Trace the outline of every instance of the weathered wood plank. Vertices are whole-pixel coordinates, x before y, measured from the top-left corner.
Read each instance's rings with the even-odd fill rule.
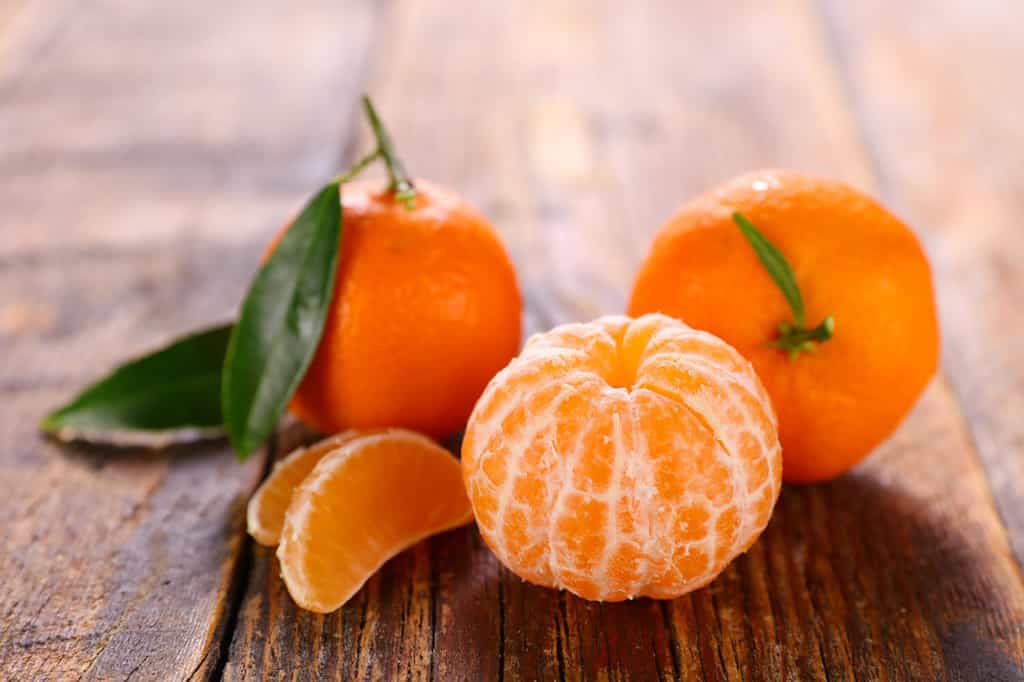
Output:
[[[274,3],[178,3],[162,6],[110,0],[89,5],[35,0],[12,25],[20,32],[0,44],[0,206],[0,392],[6,406],[0,417],[0,679],[202,679],[216,673],[243,553],[243,503],[262,473],[262,455],[239,467],[223,442],[156,452],[59,445],[43,440],[34,427],[41,415],[120,360],[201,324],[217,322],[232,314],[259,255],[259,245],[314,184],[334,169],[372,28],[373,3],[307,2],[296,8]]]
[[[1019,565],[1024,566],[1024,343],[1024,320],[1021,316],[1024,286],[1024,233],[1020,228],[1024,199],[1021,158],[1024,139],[1016,114],[1024,104],[1024,95],[1013,65],[1024,63],[1024,45],[1019,38],[1019,17],[1008,15],[1004,5],[965,2],[950,3],[940,12],[922,1],[892,5],[883,2],[847,3],[825,2],[824,19],[836,37],[837,49],[853,102],[863,118],[863,136],[870,142],[880,193],[914,223],[927,228],[925,236],[936,266],[940,311],[945,334],[944,363],[968,421],[975,446],[982,457],[1002,519],[1008,527]]]
[[[1021,639],[1022,596],[1019,576],[1009,558],[1005,534],[991,505],[989,489],[946,381],[939,379],[900,433],[855,474],[831,486],[787,489],[761,548],[769,554],[769,574],[758,576],[756,554],[737,563],[710,591],[722,594],[717,608],[750,613],[751,589],[736,593],[725,589],[734,570],[769,583],[763,598],[776,602],[774,619],[783,656],[781,668],[766,667],[758,658],[739,668],[746,676],[766,675],[766,671],[799,671],[799,677],[843,679],[888,675],[898,679],[935,679],[950,675],[973,679],[998,670],[1004,680],[1019,677],[1024,663]],[[790,2],[790,12],[721,17],[721,21],[662,17],[663,35],[652,25],[644,25],[648,40],[629,43],[642,52],[622,61],[633,84],[645,78],[645,71],[682,22],[702,25],[709,38],[679,41],[695,50],[689,63],[702,63],[700,86],[714,91],[718,69],[726,83],[742,90],[743,104],[731,106],[727,114],[734,122],[722,176],[757,165],[786,165],[844,177],[869,190],[876,187],[872,164],[848,110],[839,74],[828,69],[830,49],[813,8]],[[685,125],[660,127],[680,140],[642,142],[619,136],[625,192],[638,211],[651,211],[666,193],[657,189],[703,165],[664,154],[664,149],[685,149]],[[722,46],[714,57],[698,55],[711,39],[718,45],[734,45],[748,57],[743,81],[729,79],[725,72],[741,58]],[[679,117],[701,117],[708,98],[695,91]],[[727,672],[737,633],[721,629],[722,664]],[[654,177],[629,174],[628,169],[644,165],[637,157],[661,164]],[[847,523],[823,532],[818,520],[822,514],[846,515]],[[660,73],[647,75],[652,81],[687,82]],[[990,644],[983,650],[972,647],[966,632]],[[837,533],[846,527],[863,528],[863,536]],[[877,506],[899,513],[889,517],[874,516]],[[709,99],[730,101],[728,89]],[[838,559],[837,552],[856,557],[852,562]],[[943,280],[943,263],[937,262],[937,279]],[[926,575],[921,566],[944,567]],[[632,235],[644,230],[647,223],[635,225]],[[668,106],[652,97],[648,106]],[[913,157],[914,149],[907,147],[903,158]],[[858,501],[873,498],[873,508]]]
[[[599,606],[523,585],[501,569],[471,531],[448,534],[391,563],[347,609],[325,620],[294,613],[265,551],[258,552],[242,625],[253,625],[250,609],[266,610],[262,628],[239,629],[236,651],[276,672],[311,662],[324,674],[492,677],[499,668],[511,678],[582,677],[589,668],[613,677],[682,674],[767,676],[782,669],[803,676],[929,677],[956,670],[1012,677],[1020,664],[1020,601],[1007,548],[947,385],[940,380],[902,433],[857,474],[829,487],[787,490],[767,538],[711,588],[676,603]],[[199,89],[167,67],[150,87],[146,69],[109,75],[114,65],[101,60],[68,67],[66,53],[37,53],[22,82],[3,80],[4,148],[5,200],[4,291],[17,294],[2,308],[6,393],[13,396],[4,434],[17,490],[47,482],[57,490],[26,500],[5,500],[4,576],[15,575],[6,596],[27,587],[23,549],[46,555],[63,538],[74,540],[68,527],[38,524],[43,512],[115,522],[106,475],[121,481],[129,510],[117,528],[84,524],[105,541],[94,555],[74,545],[63,559],[77,566],[102,560],[107,543],[127,542],[123,573],[160,563],[151,546],[170,548],[169,555],[236,556],[237,516],[201,546],[156,542],[175,507],[216,494],[208,505],[218,520],[252,481],[216,458],[107,459],[94,450],[37,448],[31,426],[35,416],[99,367],[230,307],[209,290],[238,294],[243,268],[220,268],[242,249],[253,262],[257,236],[327,169],[339,145],[318,145],[336,134],[328,107],[297,117],[317,132],[270,147],[268,129],[292,119],[294,101],[257,116],[219,118],[221,111],[259,110],[241,87],[210,111],[162,117],[155,88],[166,88],[168,100],[211,101],[224,84],[211,76]],[[482,32],[463,36],[458,15],[410,2],[394,11],[400,31],[380,81],[402,131],[421,126],[417,142],[403,145],[415,166],[466,190],[503,226],[525,274],[533,327],[618,309],[647,235],[678,199],[720,177],[758,163],[786,163],[846,176],[869,188],[874,178],[828,62],[823,37],[806,7],[771,17],[748,10],[733,17],[655,2],[618,15],[563,3],[544,15],[536,8],[479,8],[467,20]],[[156,624],[133,599],[170,603],[170,592],[145,588],[100,603],[105,586],[121,584],[123,572],[103,582],[69,573],[76,600],[51,604],[59,574],[25,599],[3,601],[4,616],[22,626],[2,657],[41,675],[76,672],[76,648],[109,641],[91,675],[125,675]],[[978,391],[981,406],[1013,405],[1014,358],[1000,347],[974,346],[963,337],[951,365],[959,389]],[[1017,442],[1012,419],[991,423],[982,407],[969,411],[1005,514],[1014,525],[1013,459],[998,456]],[[987,295],[991,266],[977,274],[963,219],[950,229],[938,269],[967,278],[969,292]],[[84,86],[59,94],[56,86],[84,75],[89,83],[118,84],[138,122],[122,132]],[[430,92],[409,91],[421,51],[441,36],[456,54]],[[100,124],[40,140],[23,118],[30,105],[63,122],[82,106]],[[202,571],[174,578],[220,606],[232,563],[218,560]],[[103,15],[51,44],[88,52],[105,26]],[[998,322],[1012,317],[1008,299],[997,299],[1004,315],[986,314],[987,339],[1017,339]],[[913,160],[920,144],[891,131],[881,146]],[[816,58],[769,60],[781,35]],[[100,610],[98,630],[60,630],[57,614],[76,613],[75,627],[89,628],[88,606]],[[1010,199],[972,190],[973,208],[1000,212]],[[49,358],[78,354],[89,360],[65,374],[50,369]],[[985,262],[999,264],[1007,236],[993,231]],[[782,115],[792,108],[823,124],[814,132]],[[934,444],[943,467],[924,471],[918,459]],[[77,505],[62,507],[57,497],[68,487],[85,490]],[[707,149],[712,139],[719,154],[697,159],[665,150]],[[501,50],[477,72],[462,68],[490,49]],[[861,65],[854,73],[867,93],[878,75]],[[37,187],[57,187],[61,202],[43,205]],[[925,202],[926,190],[910,195],[888,189],[901,202]],[[952,316],[960,321],[974,314],[964,296]],[[153,20],[146,10],[125,20],[133,29]],[[224,217],[237,218],[238,234],[223,234]],[[265,36],[272,17],[263,14],[253,34]],[[171,289],[164,282],[190,276],[201,280]],[[996,281],[1013,283],[1013,269],[1002,267]],[[180,238],[192,239],[187,250],[168,246]],[[208,661],[210,629],[200,649]],[[86,285],[68,297],[69,282]],[[680,89],[663,97],[666,81]],[[140,215],[152,229],[139,234]],[[213,527],[195,521],[195,534]]]
[[[230,679],[316,674],[354,679],[401,676],[476,679],[1016,679],[1024,668],[1024,593],[989,488],[947,380],[940,376],[897,435],[852,474],[830,485],[786,489],[765,538],[709,588],[673,602],[600,605],[526,585],[500,567],[472,530],[449,532],[395,559],[346,607],[327,618],[295,611],[276,574],[272,554],[258,549],[226,672]],[[770,10],[752,2],[731,5],[729,12],[704,2],[585,3],[581,2],[445,4],[404,0],[389,12],[380,65],[370,86],[392,125],[410,169],[460,189],[492,217],[512,249],[527,293],[530,329],[622,310],[634,270],[659,224],[681,200],[735,173],[765,165],[791,166],[846,179],[869,190],[879,186],[826,31],[813,3],[793,0]],[[431,584],[431,621],[426,624],[424,580]],[[917,223],[932,246],[931,223]],[[936,261],[940,281],[949,264]],[[311,641],[294,633],[319,632]]]
[[[6,408],[0,418],[0,475],[5,493],[0,500],[0,623],[0,678],[62,679],[67,677],[120,678],[132,672],[150,680],[162,669],[184,677],[216,662],[218,631],[241,554],[243,531],[239,506],[262,472],[262,456],[240,468],[220,442],[156,452],[60,445],[42,440],[34,429],[39,417],[66,397],[87,376],[114,362],[117,354],[143,350],[141,339],[153,339],[153,330],[135,331],[146,316],[142,305],[128,305],[121,316],[109,317],[124,292],[146,287],[166,272],[158,254],[142,258],[107,257],[101,265],[69,266],[59,262],[0,268],[0,288],[5,294],[0,339],[1,389]],[[188,284],[164,278],[168,296],[186,304],[197,296]],[[168,320],[153,325],[161,333],[180,331]],[[206,258],[185,260],[193,265],[215,266]],[[209,255],[228,257],[222,250]]]

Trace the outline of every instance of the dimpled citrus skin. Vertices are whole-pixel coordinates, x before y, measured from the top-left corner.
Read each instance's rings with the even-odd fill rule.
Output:
[[[615,601],[636,597],[673,598],[705,585],[754,542],[768,522],[781,486],[781,463],[775,417],[768,397],[749,363],[720,339],[659,314],[637,318],[605,317],[590,323],[565,325],[531,338],[520,356],[492,380],[471,415],[462,449],[463,476],[481,534],[500,560],[523,579],[545,586],[563,588],[587,599]]]
[[[349,428],[406,427],[439,439],[461,429],[488,380],[515,355],[521,340],[521,298],[514,267],[489,221],[457,194],[423,180],[416,180],[417,196],[412,210],[394,199],[381,181],[352,182],[342,185],[343,220],[340,255],[334,294],[318,350],[292,401],[291,409],[304,423],[326,434]]]
[[[845,184],[789,171],[767,170],[740,176],[682,206],[661,228],[638,275],[628,308],[631,316],[660,311],[721,337],[753,363],[778,412],[786,482],[813,482],[831,479],[854,466],[898,426],[937,369],[939,333],[929,264],[917,238],[910,229],[871,198]],[[791,265],[806,306],[806,322],[812,327],[831,314],[836,325],[833,338],[792,360],[770,342],[778,336],[778,323],[793,319],[786,300],[731,217],[734,210],[741,213],[783,253]]]

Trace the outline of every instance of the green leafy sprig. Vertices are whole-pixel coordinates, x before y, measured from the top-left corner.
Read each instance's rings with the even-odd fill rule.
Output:
[[[284,235],[253,281],[230,339],[224,362],[221,401],[225,430],[237,454],[243,458],[261,445],[272,432],[311,362],[322,334],[334,288],[342,223],[339,186],[336,181],[327,184],[307,205]]]
[[[778,324],[779,337],[771,343],[784,350],[793,361],[802,352],[815,352],[817,344],[832,339],[835,323],[832,315],[827,316],[823,321],[813,328],[806,328],[804,302],[793,271],[785,256],[741,213],[733,212],[732,217],[787,301],[793,314],[793,321],[784,320]]]
[[[368,96],[363,98],[364,111],[376,141],[375,149],[317,191],[308,202],[256,274],[242,304],[237,322],[183,337],[160,350],[117,367],[111,374],[86,388],[65,405],[47,415],[40,423],[41,430],[60,438],[83,438],[104,442],[111,433],[151,433],[190,429],[223,430],[241,460],[264,443],[277,425],[308,368],[320,342],[333,295],[342,235],[341,194],[345,185],[378,159],[385,163],[390,181],[388,191],[409,210],[415,209],[416,190],[394,150],[393,142]]]

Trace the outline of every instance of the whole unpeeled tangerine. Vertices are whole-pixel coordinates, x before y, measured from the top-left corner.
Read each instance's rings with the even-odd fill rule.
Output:
[[[855,465],[896,428],[926,386],[937,367],[939,337],[930,267],[918,240],[910,229],[868,196],[844,184],[787,171],[767,170],[740,176],[682,206],[659,231],[636,280],[628,310],[633,315],[660,311],[721,337],[751,361],[772,398],[778,417],[786,481],[809,482],[831,479]],[[816,325],[831,314],[835,322],[833,337],[792,358],[772,343],[779,335],[779,324],[794,319],[788,303],[733,220],[734,211],[743,214],[789,261],[805,302],[807,325]]]
[[[440,439],[462,428],[474,404],[492,376],[515,355],[521,340],[521,298],[514,267],[495,231],[483,215],[455,193],[419,179],[411,210],[379,181],[346,182],[341,189],[343,216],[340,253],[335,289],[323,334],[314,358],[291,403],[291,409],[303,422],[324,433],[334,433],[348,428],[405,427]]]
[[[500,560],[522,578],[541,585],[562,588],[589,599],[613,601],[642,596],[671,599],[708,583],[754,542],[767,524],[781,486],[781,458],[772,403],[748,361],[720,339],[661,314],[637,318],[606,317],[587,324],[568,324],[531,338],[520,356],[491,381],[470,417],[462,449],[462,467],[467,490],[482,536]]]

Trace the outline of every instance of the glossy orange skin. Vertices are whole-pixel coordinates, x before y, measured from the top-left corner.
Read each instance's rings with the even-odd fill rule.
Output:
[[[844,184],[787,171],[767,170],[740,176],[684,205],[662,226],[638,275],[628,307],[630,316],[659,311],[721,337],[751,361],[766,387],[778,413],[784,481],[811,482],[832,479],[851,468],[894,431],[935,373],[939,355],[939,335],[930,268],[920,243],[911,230],[872,199]],[[835,318],[835,337],[793,360],[769,342],[778,337],[778,323],[793,318],[784,297],[731,217],[733,210],[743,214],[789,259],[804,299],[808,326],[815,326],[829,313]]]
[[[416,180],[418,194],[412,211],[394,200],[381,181],[351,182],[342,186],[343,221],[340,256],[333,300],[319,348],[289,407],[303,423],[329,434],[349,428],[405,427],[439,439],[460,430],[488,381],[515,355],[520,345],[522,301],[513,264],[491,225],[474,207],[452,192],[425,181]]]

